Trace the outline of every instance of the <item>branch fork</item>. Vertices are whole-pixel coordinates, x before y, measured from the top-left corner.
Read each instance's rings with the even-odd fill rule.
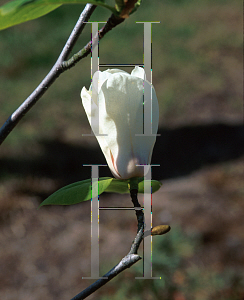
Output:
[[[87,22],[94,11],[96,7],[96,5],[87,4],[84,9],[79,18],[66,43],[58,58],[56,62],[50,71],[39,85],[31,94],[15,111],[6,121],[0,129],[0,146],[6,138],[18,123],[24,116],[44,94],[48,89],[61,74],[75,65],[79,61],[83,58],[87,56],[91,51],[92,42],[91,41],[82,49],[78,53],[74,54],[71,58],[67,60],[67,59],[84,28]],[[108,32],[113,28],[123,22],[125,19],[112,14],[107,22],[95,37],[93,42],[104,37],[104,35]]]

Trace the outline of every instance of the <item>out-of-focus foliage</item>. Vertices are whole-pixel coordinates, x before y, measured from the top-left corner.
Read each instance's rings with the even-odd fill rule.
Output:
[[[100,149],[95,139],[82,137],[82,133],[90,133],[90,128],[81,104],[80,91],[83,86],[90,87],[91,62],[89,57],[80,62],[72,69],[62,74],[42,98],[22,120],[2,145],[0,150],[1,202],[1,226],[5,226],[1,232],[1,243],[10,250],[1,252],[2,266],[5,271],[1,279],[1,291],[4,298],[7,290],[11,298],[32,299],[37,295],[42,299],[64,297],[69,299],[75,289],[79,292],[82,285],[87,286],[80,273],[81,256],[91,252],[89,248],[90,229],[85,227],[90,221],[90,206],[87,211],[78,207],[45,207],[37,212],[36,209],[42,200],[68,181],[73,182],[74,173],[79,177],[82,173],[82,163],[87,163],[90,158],[99,156]],[[242,121],[242,49],[243,45],[242,26],[242,3],[238,0],[145,0],[135,14],[108,34],[100,43],[99,60],[101,64],[126,63],[143,64],[143,25],[134,23],[138,21],[162,21],[152,25],[152,77],[159,101],[160,113],[160,126],[166,128],[201,125],[222,122],[226,124]],[[211,242],[199,244],[200,235],[191,237],[174,228],[164,237],[153,237],[153,271],[153,276],[161,276],[162,280],[136,281],[134,276],[141,276],[142,272],[132,268],[112,281],[101,292],[112,294],[103,299],[124,299],[142,300],[163,299],[158,294],[174,295],[171,299],[193,300],[238,300],[243,298],[241,275],[243,257],[241,249],[243,232],[241,214],[243,210],[243,168],[237,161],[221,166],[219,170],[209,170],[209,174],[197,177],[190,176],[164,183],[166,190],[162,197],[155,193],[153,205],[161,203],[188,228],[196,227],[202,232],[201,222],[207,219],[212,235]],[[51,68],[80,14],[78,5],[57,8],[53,13],[0,32],[0,124],[4,122],[7,118],[38,85]],[[121,234],[127,232],[124,215],[120,219],[114,210],[106,220],[111,248],[115,254],[114,241],[124,245]],[[108,10],[98,7],[90,21],[105,22],[111,14]],[[78,51],[90,40],[91,28],[88,23],[74,50]],[[199,257],[215,255],[213,260],[218,263],[210,265],[203,263]],[[175,133],[175,145],[186,137]],[[111,228],[119,228],[119,233],[111,235]],[[82,229],[89,231],[84,242],[80,238],[85,234]],[[158,286],[163,283],[170,285],[163,290]],[[84,256],[85,272],[90,269]],[[154,288],[146,293],[147,286],[152,284]],[[131,282],[139,289],[136,294]],[[220,207],[227,214],[219,214]],[[234,164],[237,174],[231,172]],[[73,279],[67,282],[67,274]],[[157,206],[158,213],[163,208]],[[133,67],[124,69],[129,72]],[[200,205],[196,205],[196,196]],[[109,270],[105,268],[101,275]],[[130,292],[127,297],[127,286]],[[210,147],[209,151],[217,151]],[[186,199],[188,207],[186,215]],[[215,240],[216,234],[220,242]],[[72,160],[74,153],[76,161]],[[182,164],[189,163],[183,160]]]
[[[159,99],[160,115],[160,125],[168,126],[203,122],[234,121],[242,118],[242,25],[241,4],[239,0],[227,1],[211,1],[190,0],[186,1],[162,1],[142,2],[140,9],[122,24],[112,31],[100,42],[99,59],[101,64],[125,63],[138,64],[143,63],[143,25],[134,21],[160,21],[161,23],[152,25],[152,70],[153,82]],[[50,69],[62,48],[79,15],[78,5],[59,8],[42,18],[28,22],[0,32],[0,87],[1,93],[0,106],[0,122],[3,123],[7,118],[35,88]],[[80,62],[77,66],[61,75],[51,88],[25,117],[7,139],[3,146],[9,148],[13,151],[27,151],[37,138],[54,137],[76,142],[81,140],[81,134],[90,130],[81,103],[79,94],[82,86],[90,86],[90,61],[89,57]],[[110,15],[109,11],[99,7],[90,20],[105,22]],[[75,51],[80,50],[90,39],[91,28],[89,23],[77,44]],[[131,71],[127,66],[126,71]],[[101,67],[101,71],[107,68]]]

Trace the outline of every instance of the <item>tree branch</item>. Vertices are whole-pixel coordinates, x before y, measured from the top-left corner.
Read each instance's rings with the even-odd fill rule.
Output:
[[[91,285],[81,292],[71,299],[72,300],[83,300],[108,282],[120,273],[134,264],[142,258],[138,255],[134,254],[128,254],[113,268],[107,273],[103,276],[104,278],[99,279],[96,281]]]
[[[87,4],[84,9],[79,18],[66,43],[63,49],[56,62],[50,71],[47,75],[39,85],[32,93],[6,121],[0,130],[0,145],[5,139],[17,124],[23,117],[31,108],[41,97],[58,77],[62,72],[61,63],[67,58],[76,42],[84,27],[86,23],[91,15],[96,7],[95,5]]]
[[[93,39],[93,41],[88,43],[84,48],[74,55],[67,62],[66,60],[71,52],[84,27],[86,23],[92,14],[96,7],[95,5],[87,4],[84,9],[79,18],[74,28],[63,49],[56,62],[50,71],[40,84],[32,93],[19,107],[7,120],[3,125],[0,130],[0,146],[2,143],[13,129],[23,117],[33,106],[41,97],[53,83],[60,75],[60,74],[74,66],[77,62],[88,55],[91,51],[91,45],[97,43],[99,36],[99,40],[108,32],[113,28],[124,21],[124,19],[119,17],[112,14],[105,25],[98,33]]]
[[[114,267],[107,273],[84,290],[70,300],[82,300],[84,299],[96,291],[120,273],[126,269],[130,267],[142,258],[137,254],[137,252],[142,241],[144,236],[151,235],[161,235],[166,233],[170,231],[170,225],[159,225],[149,230],[144,233],[144,214],[140,204],[137,197],[138,191],[137,189],[131,189],[130,191],[131,199],[133,203],[135,210],[137,218],[138,226],[137,234],[133,242],[130,250],[128,254]]]
[[[112,14],[105,25],[103,26],[101,30],[99,30],[97,34],[93,37],[93,40],[88,43],[87,44],[85,47],[71,57],[68,61],[64,61],[62,64],[62,68],[63,70],[64,71],[71,68],[72,67],[79,61],[91,53],[91,48],[93,43],[93,47],[97,44],[98,40],[98,36],[100,41],[104,36],[105,34],[124,21],[125,19],[119,17]]]

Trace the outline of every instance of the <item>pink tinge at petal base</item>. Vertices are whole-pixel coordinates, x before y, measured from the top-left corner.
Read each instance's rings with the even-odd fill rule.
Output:
[[[115,171],[117,175],[117,177],[120,177],[121,179],[121,176],[118,171],[117,167],[115,163],[114,157],[110,149],[111,160]]]

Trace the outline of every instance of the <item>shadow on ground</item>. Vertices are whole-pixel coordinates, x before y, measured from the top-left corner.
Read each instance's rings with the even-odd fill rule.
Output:
[[[160,296],[153,299],[160,299],[166,288],[180,293],[178,299],[195,299],[200,295],[208,299],[228,299],[235,300],[243,299],[243,223],[243,169],[241,165],[243,158],[238,159],[244,152],[244,133],[242,125],[231,126],[220,124],[170,129],[162,128],[154,150],[153,163],[161,166],[153,168],[153,178],[162,179],[177,178],[172,180],[165,180],[164,185],[153,197],[153,226],[160,224],[170,224],[172,229],[167,238],[155,237],[153,247],[155,262],[153,269],[156,274],[166,277],[168,281],[160,281],[157,288]],[[98,146],[91,148],[68,144],[58,140],[40,141],[41,156],[11,158],[10,154],[0,161],[0,177],[6,181],[0,195],[0,244],[5,246],[0,253],[2,276],[0,273],[0,299],[9,294],[9,299],[68,299],[89,285],[86,281],[82,280],[82,276],[89,276],[90,268],[90,228],[91,209],[89,201],[69,206],[45,206],[37,211],[38,204],[61,186],[90,176],[90,169],[82,164],[104,164],[105,160]],[[99,217],[99,236],[100,258],[106,270],[110,269],[113,257],[120,258],[127,252],[136,231],[135,215],[132,211],[110,210],[101,210]],[[108,194],[100,198],[101,206],[127,206],[129,196]],[[108,285],[109,292],[117,291],[120,282],[129,282],[139,274],[133,266],[130,272],[120,276],[118,283]],[[148,287],[144,285],[137,287],[136,293],[143,290],[142,295],[151,295],[152,288],[150,282]],[[102,289],[90,299],[98,298],[104,293]],[[101,173],[110,174],[108,168],[101,168]],[[175,178],[199,170],[190,176]],[[190,296],[180,297],[183,290]],[[233,161],[223,165],[218,163]],[[13,176],[8,180],[6,174]]]
[[[213,124],[209,125],[189,126],[174,129],[159,128],[159,133],[161,136],[157,138],[153,154],[152,164],[160,164],[160,167],[153,167],[153,178],[159,180],[186,175],[204,166],[234,159],[239,157],[244,154],[244,129],[243,124],[236,125]],[[59,180],[62,184],[66,184],[91,177],[91,171],[89,167],[84,167],[83,164],[107,164],[98,145],[94,148],[90,148],[68,144],[58,140],[43,140],[39,143],[43,150],[43,154],[38,157],[23,157],[9,158],[7,157],[0,159],[0,178],[4,174],[12,175],[31,176],[42,176]],[[100,168],[100,176],[112,176],[108,168]]]

